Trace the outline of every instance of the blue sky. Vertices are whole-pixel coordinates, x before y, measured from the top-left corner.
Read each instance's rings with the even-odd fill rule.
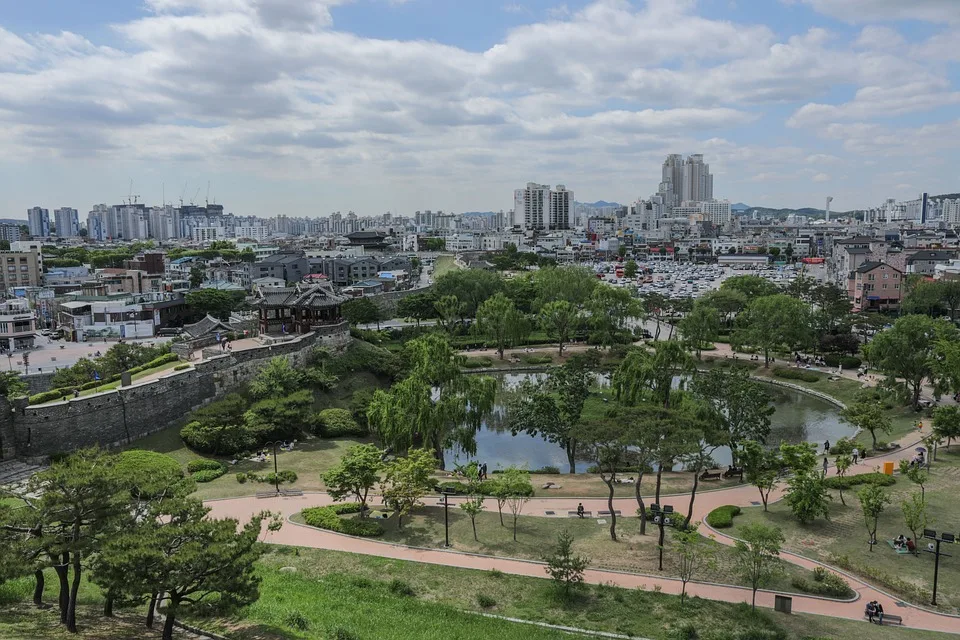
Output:
[[[887,198],[960,190],[960,55],[952,37],[960,23],[958,0],[594,0],[90,0],[38,0],[0,4],[0,217],[24,217],[27,206],[91,208],[96,202],[117,203],[133,187],[150,204],[207,195],[239,214],[324,215],[337,210],[370,214],[435,209],[459,211],[510,208],[512,189],[530,181],[568,185],[582,202],[601,199],[631,202],[655,192],[663,158],[668,153],[702,153],[714,172],[716,196],[767,206],[818,206],[831,194],[836,210],[872,206]]]

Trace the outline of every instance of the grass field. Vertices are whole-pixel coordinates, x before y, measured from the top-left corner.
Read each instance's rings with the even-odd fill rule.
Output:
[[[886,490],[892,500],[880,518],[877,535],[880,542],[871,553],[867,542],[868,536],[859,502],[854,492],[844,492],[847,506],[842,505],[834,491],[830,522],[819,520],[807,526],[798,524],[785,503],[773,504],[768,514],[757,508],[744,509],[743,515],[734,519],[733,536],[745,524],[760,522],[775,525],[783,530],[789,550],[832,564],[840,564],[872,583],[896,593],[912,603],[929,605],[935,559],[932,554],[921,552],[918,556],[897,555],[884,541],[900,535],[913,536],[905,527],[900,504],[908,496],[921,490],[904,478],[898,478],[897,484]],[[956,506],[956,496],[960,483],[960,444],[947,449],[940,449],[925,494],[931,520],[929,527],[939,531],[960,532],[960,510]],[[939,578],[938,599],[942,610],[952,613],[960,613],[960,551],[948,548],[944,551],[954,557],[941,557]],[[837,557],[845,558],[843,562],[837,563]],[[922,540],[918,546],[926,547]]]
[[[454,255],[441,255],[436,258],[434,265],[434,270],[432,276],[434,281],[441,276],[449,271],[460,268],[456,264]]]

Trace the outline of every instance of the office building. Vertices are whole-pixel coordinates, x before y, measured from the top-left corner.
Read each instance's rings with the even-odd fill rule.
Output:
[[[63,238],[69,238],[78,237],[80,229],[78,213],[77,209],[66,207],[54,210],[56,232],[58,237]]]
[[[50,234],[50,221],[49,210],[39,207],[33,207],[27,210],[29,231],[31,236],[36,237],[48,237]]]

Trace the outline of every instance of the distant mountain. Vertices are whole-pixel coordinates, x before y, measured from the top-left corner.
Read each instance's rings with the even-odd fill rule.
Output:
[[[731,210],[737,212],[741,212],[750,209],[749,205],[745,204],[741,202],[731,205]]]
[[[594,208],[613,207],[617,207],[622,206],[618,203],[614,202],[609,202],[601,200],[591,203],[579,202],[575,203],[581,205],[588,207]]]
[[[474,217],[491,217],[497,215],[495,212],[489,211],[484,212],[466,212],[462,213],[463,216]]]
[[[930,196],[930,198],[939,200],[940,199],[951,199],[951,200],[960,198],[960,193],[951,193],[949,194],[943,194],[934,196]]]
[[[23,219],[0,218],[0,224],[27,224],[27,220]]]

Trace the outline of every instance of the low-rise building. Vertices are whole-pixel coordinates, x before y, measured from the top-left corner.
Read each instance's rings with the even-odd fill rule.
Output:
[[[848,281],[848,294],[853,304],[852,310],[856,312],[867,311],[893,311],[898,310],[902,299],[902,288],[903,272],[893,266],[880,262],[864,262],[856,269],[850,273]]]
[[[7,352],[24,349],[33,348],[36,334],[36,321],[34,312],[30,308],[28,301],[24,299],[10,299],[0,303],[0,351]]]
[[[262,289],[258,291],[256,305],[259,311],[259,329],[262,334],[301,334],[311,331],[311,327],[342,323],[341,306],[348,298],[335,293],[328,282],[307,287],[290,287],[270,289]]]
[[[39,287],[42,283],[42,270],[39,252],[32,250],[26,251],[0,251],[0,292],[4,292],[17,287]]]

